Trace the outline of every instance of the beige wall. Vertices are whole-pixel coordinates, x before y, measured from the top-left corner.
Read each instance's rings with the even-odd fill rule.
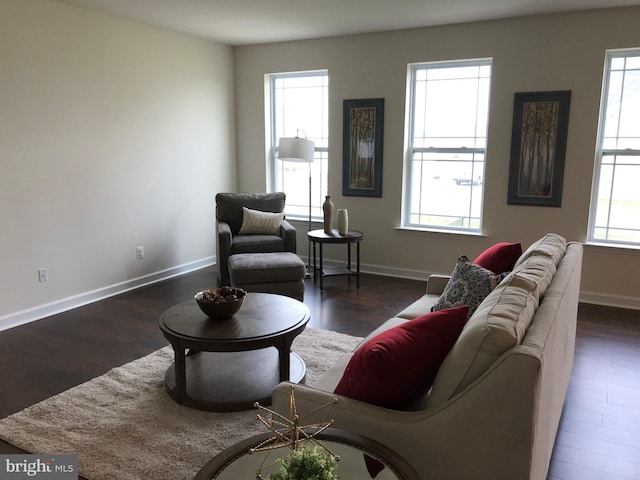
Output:
[[[0,324],[1,328],[169,275],[214,262],[215,248],[213,214],[215,192],[236,188],[233,71],[233,52],[230,47],[47,0],[0,0]],[[38,283],[37,269],[47,267],[49,282]],[[137,245],[145,246],[145,258],[137,261],[135,253]]]
[[[449,273],[459,253],[473,255],[498,240],[522,241],[526,246],[547,231],[559,232],[572,240],[585,241],[604,49],[640,46],[640,8],[633,8],[527,18],[368,35],[235,48],[46,0],[0,0],[0,329],[213,262],[215,250],[213,196],[220,190],[265,190],[264,73],[327,68],[330,74],[330,192],[337,207],[349,208],[352,227],[364,231],[363,264],[368,271],[423,279],[430,272]],[[484,237],[399,231],[406,68],[412,62],[492,56],[494,60],[486,184]],[[561,89],[573,90],[562,209],[506,205],[513,92]],[[383,198],[341,197],[342,99],[384,97],[386,102]],[[582,294],[585,300],[640,308],[638,254],[635,250],[586,247]],[[300,253],[306,251],[305,222],[300,223]],[[48,268],[49,282],[38,283],[37,269]],[[144,244],[146,257],[136,261],[135,247]],[[242,132],[236,165],[235,131]],[[342,252],[328,250],[329,257],[338,258]]]
[[[640,8],[627,8],[513,19],[367,35],[236,48],[236,115],[238,132],[256,141],[238,143],[238,169],[240,190],[264,190],[265,146],[260,140],[264,137],[264,75],[268,73],[327,68],[330,76],[330,101],[329,191],[337,208],[348,208],[351,226],[365,233],[362,249],[364,268],[369,271],[421,278],[432,272],[450,273],[458,255],[465,253],[471,257],[496,241],[520,241],[526,246],[547,232],[556,232],[571,240],[586,241],[587,224],[605,49],[640,46]],[[400,231],[403,153],[407,63],[493,57],[493,67],[484,205],[484,236],[478,237],[436,233]],[[562,208],[515,206],[506,204],[514,92],[571,90],[572,94]],[[341,193],[342,157],[342,100],[347,99],[385,97],[384,175],[382,198],[343,197]],[[585,251],[582,300],[640,308],[640,264],[638,251],[588,246]],[[307,250],[302,235],[300,245]],[[300,229],[304,235],[305,225],[301,222]]]

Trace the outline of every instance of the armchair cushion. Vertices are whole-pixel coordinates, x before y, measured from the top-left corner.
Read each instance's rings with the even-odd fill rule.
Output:
[[[266,235],[257,234],[253,235],[237,235],[233,238],[233,242],[230,251],[230,255],[249,253],[262,253],[281,252],[286,251],[284,243],[282,238],[276,235]]]
[[[242,225],[239,231],[240,235],[249,234],[262,234],[279,235],[281,222],[284,218],[284,213],[276,213],[259,211],[243,207],[243,214]]]

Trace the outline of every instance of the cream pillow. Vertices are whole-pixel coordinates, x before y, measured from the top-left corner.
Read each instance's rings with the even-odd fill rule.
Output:
[[[280,227],[281,222],[284,218],[284,213],[263,212],[263,211],[254,210],[243,207],[243,219],[239,234],[264,234],[279,235]]]

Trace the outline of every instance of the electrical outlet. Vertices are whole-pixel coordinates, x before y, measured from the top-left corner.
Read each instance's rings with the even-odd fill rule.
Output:
[[[136,258],[139,259],[143,259],[144,257],[144,246],[138,246],[136,249]]]
[[[38,270],[39,281],[40,283],[47,282],[48,280],[48,275],[47,268],[42,268]]]

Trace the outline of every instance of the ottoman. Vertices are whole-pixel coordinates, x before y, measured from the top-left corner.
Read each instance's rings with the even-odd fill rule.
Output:
[[[287,296],[303,302],[304,290],[305,264],[296,254],[289,252],[276,252],[274,253],[250,253],[230,255],[228,262],[231,286],[242,288],[249,292],[273,293]]]

